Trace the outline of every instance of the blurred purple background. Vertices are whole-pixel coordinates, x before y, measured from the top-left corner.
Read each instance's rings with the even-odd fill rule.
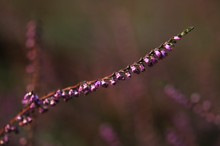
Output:
[[[212,104],[212,111],[220,114],[220,89],[220,62],[219,57],[220,49],[220,1],[216,0],[205,1],[205,0],[186,1],[136,0],[99,1],[79,0],[45,1],[0,1],[0,123],[1,127],[22,108],[21,100],[26,92],[28,81],[27,66],[30,62],[27,58],[26,37],[27,25],[30,20],[34,20],[40,28],[40,67],[39,86],[36,92],[41,96],[54,90],[72,85],[84,80],[91,80],[106,76],[134,62],[151,50],[189,26],[195,26],[195,30],[178,43],[176,48],[168,57],[152,68],[148,68],[143,74],[135,75],[129,80],[120,83],[116,86],[100,90],[93,94],[66,103],[62,103],[44,115],[40,115],[34,123],[33,140],[36,145],[47,146],[64,146],[68,145],[85,146],[144,146],[148,145],[153,146],[185,145],[190,146],[218,146],[220,142],[219,124],[214,124],[205,118],[188,109],[171,99],[165,94],[163,89],[166,84],[172,84],[183,92],[189,100],[194,92],[201,94],[201,106],[205,100]],[[23,129],[22,135],[12,136],[11,145],[18,145],[19,138],[28,135]]]

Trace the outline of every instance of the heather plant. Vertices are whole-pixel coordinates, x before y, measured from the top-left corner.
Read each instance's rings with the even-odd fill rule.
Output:
[[[95,80],[87,81],[83,81],[73,86],[66,87],[47,94],[43,96],[39,96],[35,91],[37,87],[39,78],[40,62],[38,58],[40,49],[38,42],[36,38],[36,23],[31,21],[28,25],[27,38],[26,47],[30,49],[27,55],[31,65],[27,67],[27,73],[30,73],[30,81],[27,85],[27,92],[24,96],[21,102],[23,105],[23,109],[3,127],[0,131],[0,138],[1,136],[0,144],[3,145],[9,142],[9,135],[12,133],[19,133],[21,127],[24,127],[28,125],[32,125],[33,120],[35,120],[35,114],[37,113],[41,114],[45,113],[51,109],[49,108],[55,107],[58,103],[62,101],[66,102],[77,97],[82,96],[88,95],[96,91],[101,88],[107,88],[115,85],[122,81],[126,80],[130,78],[135,74],[139,74],[145,71],[149,67],[153,66],[165,58],[174,48],[176,43],[180,40],[187,34],[192,31],[194,27],[190,27],[185,30],[179,34],[173,37],[148,53],[137,61],[109,75]],[[103,139],[110,145],[121,145],[120,141],[117,137],[117,133],[112,129],[110,125],[105,124],[100,127],[100,134]],[[166,93],[182,104],[188,108],[188,107],[192,105],[188,105],[188,101],[177,92],[173,88],[169,86],[165,88]],[[176,145],[175,141],[169,140],[171,136],[175,138],[173,139],[177,139],[174,132],[168,132],[167,137],[171,144]],[[207,112],[208,110],[206,103],[204,107]],[[35,69],[34,72],[30,70]]]
[[[215,124],[218,126],[220,125],[220,115],[215,113],[216,112],[212,111],[212,105],[210,101],[209,100],[201,101],[201,96],[197,93],[193,93],[188,99],[186,95],[182,93],[174,87],[171,85],[167,85],[164,89],[164,91],[169,98],[170,98],[181,105],[185,108],[191,110],[196,114],[203,118],[208,122]]]

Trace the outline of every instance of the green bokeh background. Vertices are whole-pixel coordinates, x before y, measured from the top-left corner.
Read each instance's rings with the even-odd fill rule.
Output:
[[[193,131],[193,136],[184,137],[180,135],[180,139],[191,141],[186,145],[217,146],[220,142],[220,136],[219,127],[209,122],[171,100],[164,94],[163,87],[167,84],[172,84],[189,97],[191,93],[198,92],[203,99],[212,102],[214,113],[220,113],[219,103],[220,67],[219,55],[220,51],[220,1],[216,0],[207,1],[203,0],[168,1],[154,0],[116,0],[109,1],[105,0],[77,0],[49,1],[1,0],[0,5],[0,125],[2,126],[22,108],[20,101],[25,93],[29,75],[24,71],[28,63],[26,56],[28,50],[25,46],[27,23],[31,20],[37,21],[41,29],[41,48],[42,54],[40,85],[38,92],[40,96],[57,89],[72,85],[84,80],[91,80],[108,75],[134,62],[153,48],[158,46],[172,36],[180,32],[189,26],[195,26],[195,30],[178,43],[176,49],[168,57],[152,68],[148,68],[144,74],[133,76],[131,80],[119,83],[117,86],[99,90],[95,93],[66,103],[61,103],[44,115],[39,115],[34,123],[33,138],[35,145],[48,146],[64,146],[68,145],[85,146],[119,145],[128,146],[144,146],[149,145],[154,146],[169,146],[165,136],[168,129],[176,129],[173,119],[179,115],[184,115],[189,122],[188,128]],[[116,136],[116,143],[107,141],[101,136],[100,127],[107,125],[111,127]],[[24,129],[20,135],[12,137],[11,145],[17,145],[20,137],[28,137],[29,129]]]

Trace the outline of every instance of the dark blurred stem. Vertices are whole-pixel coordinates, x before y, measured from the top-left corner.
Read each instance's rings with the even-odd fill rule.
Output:
[[[37,23],[33,20],[30,20],[27,26],[27,31],[26,35],[27,39],[26,42],[27,54],[27,58],[29,63],[26,69],[27,77],[27,83],[26,90],[27,92],[39,90],[38,86],[40,81],[40,52],[41,50],[39,42],[40,38],[39,31],[39,27]],[[34,146],[35,144],[34,136],[36,129],[36,123],[32,123],[34,124],[29,125],[26,130],[27,130],[27,141],[26,146]],[[33,116],[34,120],[36,118],[36,114],[34,113],[33,112]]]

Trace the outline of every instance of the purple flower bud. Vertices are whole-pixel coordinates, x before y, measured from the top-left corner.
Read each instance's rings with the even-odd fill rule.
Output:
[[[23,117],[23,120],[19,122],[19,126],[24,126],[32,122],[32,118],[28,116],[27,117]]]
[[[109,87],[108,86],[108,83],[106,79],[102,79],[101,82],[101,86],[105,88]]]
[[[20,115],[19,114],[16,118],[17,121],[22,121],[23,119],[24,118]]]
[[[7,124],[4,128],[5,133],[10,133],[11,132],[11,128],[10,124]]]
[[[29,93],[25,94],[24,99],[23,97],[22,103],[25,107],[26,106],[34,102],[37,102],[39,99],[39,97],[35,94],[32,92],[27,92]]]
[[[63,90],[61,90],[61,95],[59,96],[63,98],[63,101],[67,101],[71,98],[67,92]]]
[[[50,104],[50,100],[47,98],[45,99],[44,99],[42,103],[44,104],[42,105],[49,105]]]
[[[30,98],[33,94],[33,92],[29,92],[25,94],[23,98],[22,103],[24,106],[28,105],[30,101]]]
[[[151,59],[152,64],[156,64],[158,61],[154,56],[150,56],[150,61]]]
[[[182,39],[178,36],[174,36],[173,39],[176,40],[180,40]]]
[[[145,70],[145,66],[141,63],[139,63],[138,66],[141,72],[144,72]]]
[[[67,95],[68,94],[64,91],[63,90],[61,94],[62,98],[66,99],[64,98],[68,98]]]
[[[58,100],[62,97],[62,90],[57,90],[55,94],[53,95],[55,100],[59,101]]]
[[[35,102],[38,98],[38,96],[34,94],[32,96],[31,94],[29,101],[30,103]]]
[[[84,83],[80,83],[82,84],[80,85],[78,90],[79,92],[84,94],[87,95],[90,91],[90,87],[86,81],[82,82]]]
[[[5,134],[3,139],[5,143],[8,143],[9,141],[9,139],[7,135],[6,136]]]
[[[99,80],[98,79],[95,83],[96,89],[100,87],[101,85],[101,81]]]
[[[73,97],[74,95],[73,89],[70,89],[68,93],[69,97]]]
[[[92,92],[96,90],[97,89],[95,85],[96,84],[91,84],[90,87],[90,89]]]
[[[166,51],[165,50],[161,50],[161,52],[162,58],[166,57],[168,55]]]
[[[42,114],[48,111],[48,109],[45,105],[44,107],[39,107],[38,110],[39,113]]]
[[[76,90],[73,91],[75,97],[78,97],[79,96],[79,92]]]
[[[30,107],[31,110],[33,110],[37,107],[35,102],[31,103],[29,107]]]
[[[124,72],[126,77],[129,78],[131,77],[131,74],[127,68]]]
[[[3,135],[5,136],[1,139],[0,140],[0,145],[3,145],[8,143],[9,141],[9,139],[7,135]]]
[[[164,48],[168,51],[172,51],[172,49],[171,44],[166,43],[165,45],[164,43]]]
[[[73,89],[69,90],[69,94],[68,92],[70,98],[74,96],[74,97],[78,97],[79,95],[79,90],[78,92],[75,88],[74,90]]]
[[[23,118],[23,120],[19,122],[19,126],[24,126],[28,124],[28,122],[27,118]]]
[[[116,83],[116,79],[113,77],[112,76],[109,80],[109,81],[111,85],[115,85]]]
[[[140,73],[140,71],[138,67],[136,66],[138,65],[131,65],[130,67],[132,72],[138,74]]]
[[[124,73],[125,72],[120,71],[119,72],[115,72],[115,78],[118,80],[125,80]]]
[[[35,102],[36,106],[38,107],[42,105],[42,101],[39,99],[38,98]]]
[[[23,125],[26,125],[28,122],[26,118],[24,118],[22,122]]]
[[[155,49],[154,51],[155,57],[159,58],[160,60],[162,57],[162,55],[160,50],[159,49]]]
[[[28,123],[31,123],[33,119],[30,117],[28,117],[26,118]]]
[[[49,103],[51,106],[55,106],[57,103],[57,101],[53,98],[52,97],[49,101]]]
[[[30,95],[33,95],[33,92],[30,92],[26,93],[23,99],[28,99],[32,96]]]
[[[84,86],[80,85],[78,90],[81,94],[83,91],[83,87]]]
[[[153,65],[151,61],[149,56],[147,55],[143,58],[144,61],[148,66],[152,66]]]
[[[22,104],[26,106],[27,105],[29,104],[29,100],[27,100],[23,99],[22,102]]]

